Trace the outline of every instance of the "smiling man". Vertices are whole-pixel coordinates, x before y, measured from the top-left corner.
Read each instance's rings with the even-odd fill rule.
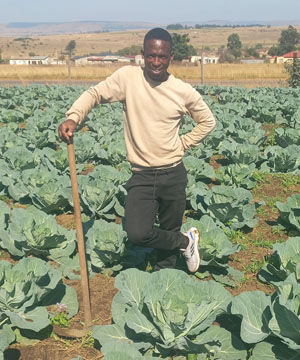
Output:
[[[123,103],[124,133],[128,160],[132,169],[132,176],[125,185],[127,192],[125,215],[126,232],[129,240],[139,246],[157,249],[157,262],[154,270],[175,267],[178,255],[182,254],[185,258],[189,271],[196,272],[200,266],[199,241],[199,233],[196,228],[192,228],[186,233],[180,232],[183,214],[185,210],[187,177],[182,160],[185,150],[198,145],[215,128],[215,118],[199,93],[190,85],[168,73],[168,67],[174,56],[172,49],[172,38],[166,30],[159,28],[154,28],[145,35],[142,53],[145,64],[144,68],[136,66],[126,66],[119,69],[104,81],[84,92],[66,113],[66,120],[59,127],[59,136],[63,141],[68,142],[76,129],[93,107],[100,104],[119,101]],[[192,131],[179,137],[179,129],[182,118],[185,114],[190,115],[196,123]],[[154,225],[158,216],[159,226]]]

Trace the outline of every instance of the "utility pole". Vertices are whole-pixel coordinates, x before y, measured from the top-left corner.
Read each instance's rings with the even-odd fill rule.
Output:
[[[70,84],[71,81],[71,56],[69,53],[68,58],[68,80]]]
[[[203,86],[204,82],[204,53],[202,50],[201,57],[201,83]]]

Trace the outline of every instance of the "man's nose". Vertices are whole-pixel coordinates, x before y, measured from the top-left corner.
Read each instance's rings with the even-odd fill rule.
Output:
[[[157,56],[155,56],[153,60],[153,64],[157,66],[160,65],[160,58]]]

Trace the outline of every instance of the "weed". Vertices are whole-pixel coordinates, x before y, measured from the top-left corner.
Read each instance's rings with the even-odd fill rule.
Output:
[[[51,318],[50,322],[52,325],[56,325],[64,327],[68,327],[70,326],[70,322],[68,318],[67,317],[68,312],[67,307],[65,304],[56,303],[56,310],[55,315]]]
[[[0,201],[4,201],[6,203],[10,203],[11,201],[11,200],[8,196],[4,195],[0,195]]]
[[[266,178],[267,173],[257,171],[256,170],[253,174],[254,179],[256,180],[258,184],[265,183],[267,182],[267,176]]]
[[[234,242],[238,242],[239,239],[245,239],[244,233],[240,230],[228,229],[223,229],[226,235],[229,239],[230,241]]]
[[[262,238],[257,238],[259,239],[255,239],[250,243],[253,245],[260,248],[273,248],[274,243],[271,240]]]
[[[272,210],[273,210],[277,209],[276,202],[279,202],[283,201],[282,197],[278,196],[270,198],[267,201],[267,207],[268,205],[271,209]]]
[[[283,232],[283,230],[281,226],[272,226],[271,230],[273,234],[282,234]]]
[[[235,244],[239,244],[243,250],[245,250],[249,247],[245,243],[246,238],[244,234],[241,230],[225,229],[223,229],[226,235],[231,242]]]
[[[94,346],[94,338],[92,336],[92,331],[90,331],[82,338],[81,345],[83,347],[88,347],[93,348]]]
[[[256,273],[264,266],[265,262],[264,258],[263,260],[254,259],[249,263],[243,266],[243,271],[252,273]]]
[[[233,255],[232,257],[232,261],[239,262],[240,262],[239,257],[238,259],[238,255]]]
[[[282,183],[285,188],[286,191],[288,187],[289,187],[300,184],[300,175],[288,174],[284,174],[282,178]]]
[[[267,213],[266,209],[267,210],[265,206],[260,206],[256,211],[258,215],[263,216],[267,214]]]

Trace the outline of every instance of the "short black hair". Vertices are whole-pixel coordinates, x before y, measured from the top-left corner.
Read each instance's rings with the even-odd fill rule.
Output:
[[[172,48],[172,38],[169,32],[166,30],[162,28],[154,28],[149,31],[146,34],[144,38],[144,43],[143,45],[145,50],[145,47],[146,41],[153,39],[162,40],[167,42],[170,43],[170,48]]]

